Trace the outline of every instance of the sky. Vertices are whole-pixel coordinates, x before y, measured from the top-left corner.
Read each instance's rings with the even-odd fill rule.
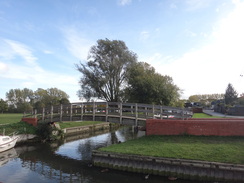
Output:
[[[187,99],[192,95],[224,93],[230,82],[239,94],[244,93],[244,54],[244,0],[88,0],[43,0],[39,1],[29,0],[0,0],[0,98],[6,100],[6,93],[11,89],[18,89],[28,88],[35,91],[39,88],[47,89],[55,87],[66,92],[70,96],[69,101],[74,102],[80,101],[76,93],[80,89],[79,80],[81,74],[76,69],[75,64],[85,63],[90,49],[99,39],[122,40],[130,50],[137,54],[139,61],[147,62],[156,69],[158,73],[172,77],[173,81],[182,91],[181,99]]]

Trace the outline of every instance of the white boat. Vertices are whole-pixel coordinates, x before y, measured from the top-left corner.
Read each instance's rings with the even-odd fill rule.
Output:
[[[5,151],[14,147],[19,137],[14,135],[12,136],[10,136],[0,135],[0,152],[1,152]]]

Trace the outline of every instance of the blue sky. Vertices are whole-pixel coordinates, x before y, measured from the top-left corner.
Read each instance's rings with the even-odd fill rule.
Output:
[[[202,94],[225,93],[228,83],[232,84],[239,94],[244,92],[244,78],[240,76],[244,71],[244,0],[238,0],[108,0],[43,0],[39,1],[29,0],[0,0],[0,98],[4,99],[7,91],[18,88],[22,89],[26,87],[34,91],[40,88],[46,89],[56,87],[66,92],[70,97],[71,102],[79,101],[76,93],[79,89],[79,82],[80,74],[75,68],[76,63],[85,62],[90,48],[98,39],[123,40],[131,51],[135,52],[138,56],[138,61],[144,61],[150,63],[160,74],[171,76],[175,84],[183,90],[182,98],[187,98],[191,95]]]

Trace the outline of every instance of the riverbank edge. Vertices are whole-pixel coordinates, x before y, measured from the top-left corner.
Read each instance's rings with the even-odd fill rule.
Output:
[[[114,128],[116,128],[120,126],[120,124],[114,124],[107,122],[105,123],[97,124],[82,126],[73,127],[61,129],[63,131],[64,135],[68,135],[83,134],[100,131],[103,130],[110,130]],[[30,142],[37,141],[35,142],[41,141],[38,137],[37,135],[33,134],[18,134],[20,135],[15,135],[19,137],[16,144],[20,144],[28,141],[32,141]]]
[[[158,157],[144,156],[124,154],[118,153],[106,152],[95,150],[92,153],[92,162],[94,166],[113,169],[118,170],[155,175],[176,177],[178,178],[195,180],[224,181],[244,181],[244,165],[213,162],[201,161],[196,160],[178,159]]]
[[[88,133],[96,131],[104,130],[108,129],[112,129],[120,126],[120,124],[116,124],[107,122],[102,122],[104,123],[90,125],[82,126],[73,127],[67,128],[62,129],[64,134],[64,135],[71,134]]]

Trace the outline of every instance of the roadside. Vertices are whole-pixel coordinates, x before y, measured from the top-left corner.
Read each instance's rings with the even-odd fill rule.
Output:
[[[213,116],[216,116],[226,118],[244,118],[244,116],[238,116],[226,115],[221,113],[215,112],[212,110],[203,110],[203,113]]]

